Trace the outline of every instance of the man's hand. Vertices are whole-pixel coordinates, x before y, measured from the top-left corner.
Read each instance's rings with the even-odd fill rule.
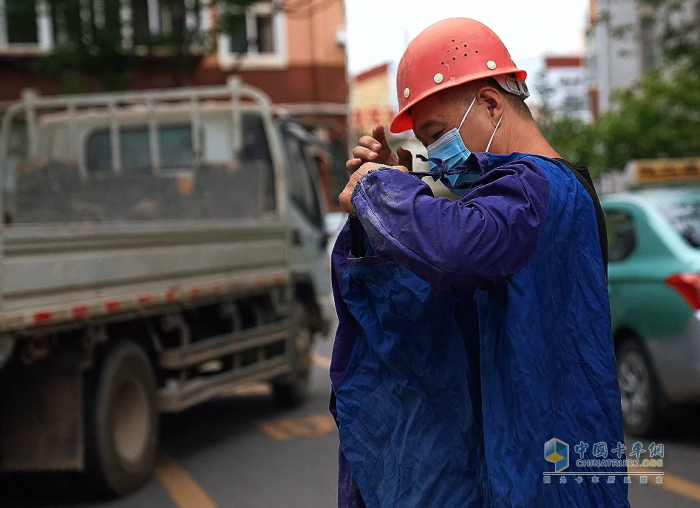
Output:
[[[351,173],[357,171],[364,163],[374,163],[389,166],[396,166],[400,165],[410,169],[412,166],[412,153],[400,147],[397,149],[398,159],[392,152],[388,144],[383,126],[379,125],[373,131],[372,136],[364,136],[360,138],[359,143],[352,151],[353,158],[347,161],[346,166]]]
[[[403,166],[390,166],[372,163],[364,163],[350,177],[349,181],[342,193],[340,194],[339,199],[340,204],[344,211],[348,213],[354,214],[355,212],[351,202],[351,196],[356,185],[362,176],[374,170],[387,167],[407,173],[408,169]]]

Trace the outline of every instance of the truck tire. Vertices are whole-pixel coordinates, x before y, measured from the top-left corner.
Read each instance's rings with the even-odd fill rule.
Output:
[[[648,356],[642,345],[636,339],[628,339],[621,346],[617,352],[617,374],[621,395],[623,423],[626,431],[636,437],[650,437],[659,431],[663,422],[662,411],[664,400],[662,390]]]
[[[297,333],[295,343],[295,362],[294,371],[284,379],[272,383],[273,400],[278,407],[286,409],[296,407],[305,402],[308,397],[310,380],[311,350],[313,334],[305,307],[299,304],[295,310],[298,321]]]
[[[155,376],[150,360],[142,348],[134,342],[124,340],[108,350],[101,368],[96,374],[86,409],[86,482],[86,488],[92,493],[102,497],[114,497],[126,495],[138,489],[151,478],[157,458],[159,426]]]

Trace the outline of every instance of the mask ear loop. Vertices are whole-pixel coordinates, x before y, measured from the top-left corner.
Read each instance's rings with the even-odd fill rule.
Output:
[[[459,133],[460,130],[461,132],[461,129],[468,115],[472,109],[474,105],[476,100],[476,96],[475,96],[465,114],[464,115],[462,120],[457,129]]]
[[[485,152],[489,152],[490,147],[498,129],[500,126],[503,116],[501,116],[497,124],[491,137],[485,150]]]

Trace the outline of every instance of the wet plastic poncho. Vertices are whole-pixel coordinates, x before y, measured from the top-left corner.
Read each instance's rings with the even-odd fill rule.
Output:
[[[481,173],[472,190],[458,202],[434,198],[428,186],[411,175],[388,169],[371,172],[359,181],[351,199],[367,236],[366,258],[353,257],[349,227],[344,228],[333,251],[333,286],[339,320],[331,367],[332,393],[331,410],[338,424],[340,440],[339,507],[381,507],[628,507],[627,488],[620,475],[610,484],[605,474],[625,469],[577,465],[574,445],[605,442],[611,450],[623,437],[604,267],[593,200],[564,162],[523,154],[504,156],[476,153],[466,163]],[[554,466],[544,459],[544,444],[555,438],[569,445],[569,472],[600,472],[600,484],[587,477],[579,484],[572,475],[565,484],[555,475],[548,484],[542,479]]]

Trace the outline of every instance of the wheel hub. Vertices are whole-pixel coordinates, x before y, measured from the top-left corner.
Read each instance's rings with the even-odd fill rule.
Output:
[[[115,449],[120,458],[126,462],[136,462],[143,454],[147,445],[150,425],[149,406],[146,393],[143,387],[131,380],[124,380],[116,391],[114,407],[114,443]]]
[[[646,419],[650,410],[649,404],[651,399],[650,386],[651,386],[649,373],[645,361],[638,352],[630,351],[620,360],[618,368],[618,379],[620,387],[622,411],[625,420],[631,425],[639,425]]]

